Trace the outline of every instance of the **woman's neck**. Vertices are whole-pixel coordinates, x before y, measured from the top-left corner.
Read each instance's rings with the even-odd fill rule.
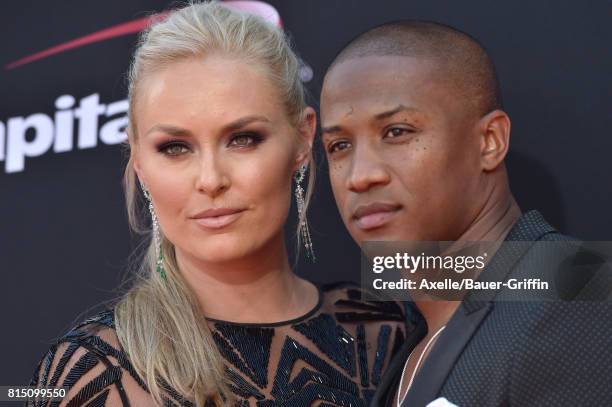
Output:
[[[315,286],[297,277],[290,268],[282,234],[251,256],[222,263],[204,262],[176,249],[176,259],[181,273],[197,298],[203,314],[209,318],[233,322],[252,323],[269,323],[293,319],[305,314],[316,305],[318,298],[318,291]]]

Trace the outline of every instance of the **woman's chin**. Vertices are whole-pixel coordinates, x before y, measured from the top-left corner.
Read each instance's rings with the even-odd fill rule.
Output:
[[[205,263],[225,263],[239,260],[255,253],[259,247],[259,245],[254,245],[254,240],[246,241],[243,239],[237,239],[225,238],[223,239],[208,239],[206,242],[199,245],[189,250],[194,258]]]

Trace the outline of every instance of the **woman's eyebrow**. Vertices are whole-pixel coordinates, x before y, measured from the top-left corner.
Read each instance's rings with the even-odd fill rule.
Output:
[[[188,130],[177,126],[165,124],[157,124],[151,128],[146,132],[144,136],[148,135],[155,132],[159,132],[167,134],[174,136],[183,137],[188,137],[193,134]]]
[[[224,133],[225,132],[230,132],[238,130],[254,122],[265,122],[267,123],[271,121],[267,117],[258,115],[252,115],[250,116],[246,116],[233,121],[228,124],[224,125],[222,129]]]
[[[223,132],[230,132],[238,130],[254,122],[271,122],[267,117],[263,116],[252,115],[237,119],[221,127]],[[183,137],[189,137],[193,135],[189,130],[177,126],[166,124],[159,124],[155,125],[145,133],[145,136],[154,132],[161,132],[172,136]]]

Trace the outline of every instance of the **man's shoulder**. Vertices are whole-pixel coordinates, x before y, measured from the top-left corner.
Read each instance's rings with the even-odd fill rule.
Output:
[[[530,243],[532,245],[519,262],[511,276],[525,281],[525,279],[540,280],[548,283],[548,291],[545,295],[546,299],[569,301],[577,300],[600,301],[609,299],[612,295],[612,275],[611,260],[612,246],[597,244],[600,242],[587,242],[556,232],[544,234],[538,241]]]

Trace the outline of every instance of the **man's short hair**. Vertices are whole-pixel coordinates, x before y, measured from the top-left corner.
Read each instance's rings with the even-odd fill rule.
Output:
[[[467,34],[449,26],[433,22],[409,20],[402,20],[381,25],[362,33],[349,42],[336,57],[330,66],[328,73],[337,65],[347,60],[370,56],[404,56],[431,60],[440,68],[445,80],[450,80],[467,100],[473,104],[482,115],[496,109],[502,109],[501,93],[494,65],[484,47],[475,39]]]

